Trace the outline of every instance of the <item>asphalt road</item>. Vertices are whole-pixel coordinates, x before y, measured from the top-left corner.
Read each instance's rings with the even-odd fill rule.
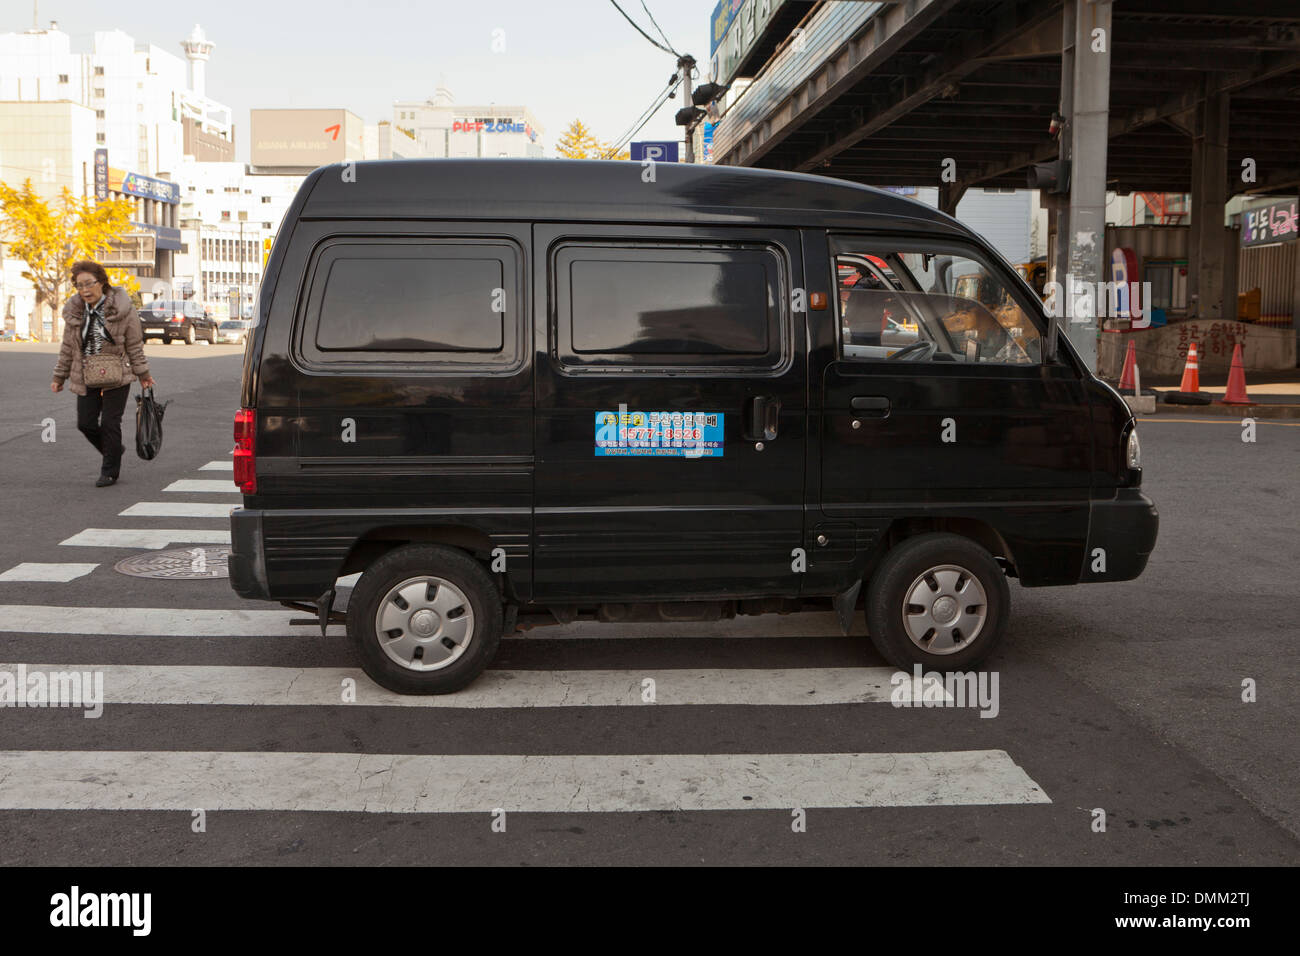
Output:
[[[228,478],[202,466],[229,457],[241,349],[176,345],[148,349],[161,398],[170,399],[163,456],[145,463],[128,454],[119,484],[96,490],[97,457],[76,430],[73,397],[48,391],[53,357],[47,346],[0,346],[4,402],[0,409],[0,668],[105,669],[109,702],[97,720],[71,709],[0,708],[0,864],[779,863],[888,864],[1293,864],[1300,860],[1296,586],[1300,427],[1263,421],[1249,444],[1236,421],[1158,420],[1141,424],[1147,488],[1161,510],[1160,542],[1144,576],[1131,583],[1013,591],[1009,639],[988,667],[1000,676],[998,716],[985,720],[975,708],[902,708],[835,695],[835,680],[859,688],[884,666],[861,633],[841,638],[828,615],[744,619],[721,625],[553,628],[508,641],[474,695],[433,706],[398,706],[362,679],[355,704],[317,693],[358,666],[341,630],[289,629],[290,612],[236,598],[226,581],[129,578],[113,564],[146,548],[62,543],[90,529],[171,529],[182,549],[227,527],[223,517],[126,514],[141,503],[237,505],[232,490],[164,491],[172,482]],[[3,580],[22,564],[94,565],[70,582]],[[559,685],[570,695],[565,706],[527,706]],[[643,703],[637,693],[646,677],[661,687],[659,703]],[[439,805],[439,774],[466,777]],[[44,419],[55,420],[56,441],[41,441]],[[791,828],[795,808],[806,810],[806,831]],[[192,810],[205,809],[205,832],[194,832]],[[1245,679],[1256,683],[1256,702],[1242,702]],[[506,810],[505,833],[493,828],[495,806]],[[1106,810],[1106,832],[1093,831],[1096,808]]]

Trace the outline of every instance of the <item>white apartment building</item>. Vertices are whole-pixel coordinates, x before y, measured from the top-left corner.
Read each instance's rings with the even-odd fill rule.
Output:
[[[383,152],[383,134],[381,129],[380,158],[408,157],[412,148],[422,157],[499,157],[536,158],[544,155],[542,141],[543,131],[530,111],[524,106],[480,105],[456,106],[451,93],[440,85],[432,98],[422,101],[399,101],[394,103],[388,153]]]
[[[186,156],[181,175],[183,182],[179,215],[184,250],[175,259],[175,285],[178,296],[195,295],[225,311],[232,296],[242,297],[243,308],[250,306],[262,276],[266,241],[273,239],[304,177],[285,175],[251,175],[241,163],[204,163]]]
[[[136,232],[117,253],[103,257],[106,265],[118,265],[139,277],[143,297],[151,299],[153,286],[185,278],[174,258],[187,254],[186,241],[179,228],[184,200],[195,196],[184,180],[208,161],[234,160],[233,111],[205,95],[204,68],[213,46],[198,26],[179,43],[185,58],[151,43],[139,43],[120,30],[94,32],[89,52],[73,52],[71,37],[52,22],[48,28],[0,35],[0,179],[17,187],[28,177],[46,199],[55,197],[65,185],[78,197],[127,196],[135,201]],[[20,276],[22,265],[7,258],[0,247],[0,312],[11,327],[41,322],[32,316],[33,290]],[[284,210],[257,209],[256,223],[279,222]],[[213,223],[221,226],[220,209],[215,209]]]
[[[139,43],[121,30],[94,32],[91,52],[73,53],[69,36],[52,23],[49,29],[0,34],[0,100],[29,101],[69,100],[94,110],[97,147],[108,149],[110,165],[150,176],[176,173],[189,136],[229,142],[233,159],[233,127],[231,109],[206,97],[202,89],[192,89],[187,76],[186,60],[152,43]],[[197,27],[186,43],[195,44],[191,60],[197,79],[202,84],[202,63],[211,47]]]

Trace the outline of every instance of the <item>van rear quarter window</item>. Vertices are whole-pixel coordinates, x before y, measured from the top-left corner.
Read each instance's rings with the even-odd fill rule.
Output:
[[[391,351],[499,352],[503,345],[502,314],[492,310],[492,290],[503,287],[503,263],[496,259],[451,259],[426,255],[387,259],[361,257],[343,251],[329,263],[315,344],[323,351]]]
[[[560,320],[558,343],[565,364],[657,366],[745,365],[770,368],[781,356],[780,306],[781,262],[775,251],[763,246],[645,244],[625,245],[564,244],[554,257]]]
[[[518,367],[524,356],[520,304],[521,256],[514,244],[493,238],[440,236],[435,238],[405,239],[348,236],[325,240],[313,253],[307,292],[295,341],[298,357],[306,367],[335,369],[403,366],[462,372],[505,371]]]

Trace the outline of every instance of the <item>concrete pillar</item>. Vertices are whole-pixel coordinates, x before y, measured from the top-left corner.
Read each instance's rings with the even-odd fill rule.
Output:
[[[1071,160],[1071,136],[1074,96],[1074,65],[1077,3],[1067,0],[1063,5],[1062,27],[1061,88],[1059,111],[1064,120],[1059,136],[1059,159],[1067,163]],[[1049,267],[1049,281],[1057,283],[1064,289],[1069,268],[1069,204],[1067,195],[1043,195],[1049,210],[1049,234],[1052,238],[1048,251]]]
[[[1097,284],[1105,280],[1105,221],[1110,69],[1113,35],[1111,27],[1111,3],[1073,0],[1076,22],[1074,49],[1073,115],[1070,120],[1072,165],[1069,218],[1069,280],[1093,291],[1086,301],[1071,295],[1071,283],[1064,286],[1067,296],[1071,296],[1074,314],[1067,325],[1069,337],[1088,368],[1096,370],[1098,312],[1106,307],[1105,296],[1096,296]]]
[[[1293,293],[1292,297],[1293,307],[1293,326],[1296,337],[1298,364],[1300,367],[1300,241],[1298,239],[1292,260],[1292,267]]]
[[[1227,200],[1227,145],[1229,96],[1225,92],[1206,95],[1198,107],[1192,148],[1191,217],[1189,243],[1188,293],[1190,310],[1196,317],[1211,320],[1236,317],[1235,300],[1229,309],[1225,301],[1225,259],[1227,254],[1224,225],[1224,207]]]

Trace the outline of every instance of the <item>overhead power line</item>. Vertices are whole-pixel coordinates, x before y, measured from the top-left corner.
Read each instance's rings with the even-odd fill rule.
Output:
[[[644,0],[641,0],[641,4],[648,17],[658,33],[668,47],[673,48],[671,42],[657,22],[650,11]],[[681,56],[673,49],[674,55]]]
[[[627,21],[639,33],[649,42],[657,48],[676,57],[678,55],[670,48],[661,44],[644,31],[622,8],[616,0],[609,0]]]
[[[643,112],[632,129],[621,136],[605,155],[604,158],[611,158],[638,133],[646,125],[656,112],[670,97],[681,82],[681,77],[677,75],[665,90],[661,92],[649,108]]]

